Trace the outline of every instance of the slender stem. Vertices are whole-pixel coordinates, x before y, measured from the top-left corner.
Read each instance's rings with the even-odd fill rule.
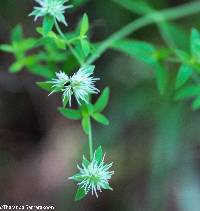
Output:
[[[89,116],[88,120],[89,134],[88,132],[89,142],[89,147],[90,159],[92,162],[93,156],[93,146],[92,131],[91,120]]]
[[[77,60],[80,65],[83,66],[84,64],[83,60],[82,60],[72,46],[70,42],[68,42],[68,41],[60,28],[59,25],[55,19],[55,26],[57,30],[61,37],[65,40],[67,45],[74,56]]]
[[[127,25],[120,30],[116,32],[109,37],[99,46],[94,54],[90,57],[89,58],[86,63],[91,64],[98,59],[100,55],[104,53],[113,43],[127,36],[141,28],[154,23],[163,22],[167,20],[174,20],[200,12],[200,3],[198,0],[197,2],[189,3],[184,5],[169,9],[162,10],[157,12],[152,12],[152,13],[145,16],[137,19]]]

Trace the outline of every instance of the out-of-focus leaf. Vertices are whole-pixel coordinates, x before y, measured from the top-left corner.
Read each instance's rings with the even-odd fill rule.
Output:
[[[11,36],[11,40],[17,42],[21,41],[23,38],[23,33],[21,25],[17,25],[12,31]]]
[[[180,50],[176,50],[175,52],[178,57],[182,62],[187,64],[188,63],[189,63],[191,58],[189,54],[184,51]]]
[[[92,115],[93,119],[100,123],[105,125],[109,125],[109,120],[103,115],[99,113],[92,113]]]
[[[70,109],[59,107],[58,109],[61,114],[65,117],[69,119],[76,120],[77,120],[81,119],[82,115],[81,117],[81,112],[78,110]]]
[[[89,20],[87,15],[86,12],[83,16],[81,23],[80,30],[80,35],[81,37],[85,35],[86,35],[87,31],[88,33],[89,25]]]
[[[13,47],[11,45],[3,44],[1,45],[0,46],[0,50],[8,53],[13,53]]]
[[[178,74],[176,80],[176,84],[175,86],[177,90],[179,88],[187,82],[192,74],[192,70],[193,71],[191,67],[187,65],[183,64],[183,66],[182,64],[178,72]]]
[[[94,157],[97,162],[101,162],[103,157],[103,153],[102,148],[100,145],[95,151],[94,153]]]
[[[47,66],[39,65],[40,64],[36,64],[32,66],[27,67],[29,68],[27,69],[32,73],[36,75],[42,76],[48,79],[50,79],[54,76],[54,72]]]
[[[52,84],[48,82],[36,82],[37,85],[42,89],[46,91],[50,91],[48,92],[52,91],[52,87],[51,89],[52,85]]]
[[[200,59],[200,34],[198,30],[193,28],[191,34],[191,52],[193,57],[197,59]]]
[[[89,55],[90,51],[90,46],[87,40],[85,39],[81,39],[81,43],[82,49],[86,57]]]
[[[153,9],[144,1],[128,0],[111,0],[114,2],[128,10],[132,12],[140,15],[144,15],[149,13],[152,12]]]
[[[182,100],[192,97],[198,96],[200,93],[200,86],[191,85],[187,85],[189,86],[186,86],[177,91],[177,93],[175,95],[175,100]]]
[[[200,96],[199,96],[193,101],[192,105],[192,109],[195,110],[199,109],[200,107]]]
[[[102,112],[104,110],[108,103],[109,97],[110,92],[108,87],[106,87],[103,91],[102,93],[94,105],[94,112]]]
[[[21,71],[25,64],[25,61],[23,60],[19,60],[15,62],[9,67],[9,71],[13,73],[17,73],[17,72]]]
[[[128,40],[122,40],[117,42],[112,45],[112,48],[116,50],[121,51],[126,54],[137,59],[138,60],[152,65],[153,62],[154,64],[155,57],[154,59],[154,54],[156,50],[155,50],[154,46],[148,43],[140,41],[130,40],[126,39]]]
[[[85,133],[88,135],[89,131],[89,116],[85,116],[82,118],[82,122],[80,123],[82,123],[82,127]]]

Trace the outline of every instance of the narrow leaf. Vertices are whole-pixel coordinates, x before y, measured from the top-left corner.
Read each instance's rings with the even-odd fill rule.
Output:
[[[52,84],[48,82],[36,82],[36,83],[41,89],[51,92],[49,91],[53,91],[52,90],[51,86],[52,88]]]
[[[108,103],[109,97],[110,92],[108,87],[106,87],[103,91],[101,95],[98,99],[94,105],[94,111],[96,112],[100,112],[104,110]]]
[[[78,201],[82,199],[86,196],[85,190],[84,189],[79,187],[76,193],[75,197],[75,201]]]
[[[99,113],[93,113],[92,115],[93,119],[94,119],[98,122],[105,125],[109,125],[109,120],[103,115]]]
[[[194,28],[193,27],[191,34],[191,52],[193,57],[197,59],[200,59],[200,34],[198,30]]]
[[[183,100],[187,98],[198,96],[200,93],[200,86],[197,86],[192,85],[184,87],[177,91],[176,95],[175,96],[175,100]]]
[[[199,96],[193,101],[192,106],[193,111],[194,110],[198,110],[200,107],[200,96]]]
[[[127,40],[122,40],[114,43],[112,46],[113,49],[120,51],[127,54],[128,55],[138,60],[151,65],[155,60],[154,55],[156,49],[155,49],[153,45],[150,44],[145,42],[132,40],[126,39]]]
[[[82,119],[81,118],[81,112],[78,110],[73,109],[69,109],[61,107],[58,108],[58,109],[61,114],[65,117],[69,119],[76,120]]]
[[[54,18],[52,16],[48,15],[46,15],[43,20],[43,24],[42,28],[43,26],[43,31],[45,35],[49,34],[47,33],[50,32],[53,27],[54,23]]]
[[[13,51],[13,50],[12,46],[6,44],[2,44],[1,46],[0,44],[0,50],[8,53],[12,53]]]
[[[83,164],[85,167],[89,167],[88,166],[90,163],[83,154],[82,166]]]
[[[103,158],[103,154],[102,147],[100,146],[95,150],[94,157],[97,162],[101,162]]]
[[[88,116],[84,116],[82,120],[82,127],[84,131],[88,136],[89,133],[89,117]]]
[[[80,35],[80,36],[84,36],[88,31],[89,27],[89,20],[87,14],[84,14],[81,22]]]
[[[22,26],[21,25],[17,25],[12,31],[11,36],[11,40],[17,42],[21,41],[23,39],[23,35]]]
[[[82,39],[81,42],[82,49],[86,57],[89,55],[90,51],[90,47],[89,43],[86,39]]]
[[[186,83],[189,79],[192,73],[192,68],[189,66],[184,64],[182,65],[181,66],[178,72],[178,74],[176,80],[176,84],[175,86],[177,90],[179,88]]]

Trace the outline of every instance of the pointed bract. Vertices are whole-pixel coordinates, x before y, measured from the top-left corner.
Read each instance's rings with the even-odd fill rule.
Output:
[[[85,191],[85,194],[88,194],[91,190],[92,195],[94,195],[95,194],[98,199],[98,191],[102,193],[102,189],[107,189],[112,190],[112,189],[109,184],[109,181],[114,173],[114,171],[110,171],[108,170],[112,167],[112,163],[108,164],[105,164],[104,160],[105,154],[100,162],[95,159],[95,156],[93,156],[93,160],[87,165],[86,164],[85,166],[83,161],[81,168],[80,166],[77,166],[79,170],[79,173],[69,178],[70,179],[71,179],[78,182],[78,186]]]
[[[61,22],[67,26],[67,23],[64,16],[65,10],[74,6],[70,5],[66,6],[64,5],[67,1],[68,3],[68,0],[34,0],[39,4],[36,8],[35,6],[33,12],[28,15],[31,16],[35,16],[34,20],[36,21],[38,18],[44,16],[49,15],[53,17],[59,22]]]

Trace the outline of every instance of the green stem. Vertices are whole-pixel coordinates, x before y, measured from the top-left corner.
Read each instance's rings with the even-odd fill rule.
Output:
[[[104,53],[113,43],[127,36],[141,28],[149,25],[155,23],[163,22],[167,20],[174,20],[200,12],[200,3],[199,1],[197,2],[189,3],[184,5],[169,9],[162,10],[158,12],[152,12],[152,13],[133,21],[124,27],[120,30],[116,32],[109,37],[99,46],[94,54],[90,57],[89,58],[86,63],[91,64],[98,59],[100,55]]]
[[[65,40],[67,45],[74,56],[80,65],[83,66],[84,64],[83,60],[82,60],[74,49],[70,43],[69,41],[68,43],[68,41],[60,28],[59,25],[55,19],[55,26],[60,36]]]
[[[92,162],[93,156],[93,146],[92,131],[91,120],[89,116],[88,121],[88,128],[89,126],[88,131],[89,129],[88,133],[89,141],[89,147],[90,159]]]

